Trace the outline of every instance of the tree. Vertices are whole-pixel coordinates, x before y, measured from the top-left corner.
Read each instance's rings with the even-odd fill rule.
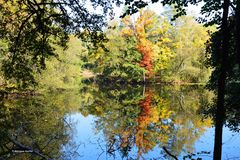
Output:
[[[170,38],[171,36],[171,26],[169,22],[164,18],[156,15],[153,11],[147,10],[146,11],[142,11],[136,21],[133,20],[133,17],[126,17],[119,22],[113,22],[109,24],[108,29],[104,32],[108,41],[102,44],[105,46],[100,47],[95,50],[90,50],[90,54],[87,58],[88,67],[91,67],[97,73],[102,75],[101,79],[102,78],[121,81],[130,82],[137,82],[141,81],[145,82],[145,73],[147,78],[152,78],[153,75],[161,75],[158,73],[167,68],[171,58],[173,57],[173,51],[174,45]]]
[[[126,17],[123,21],[126,27],[122,32],[128,37],[134,37],[136,40],[136,50],[142,54],[142,58],[140,62],[140,66],[144,67],[147,72],[146,74],[149,79],[154,75],[160,73],[163,69],[167,68],[170,61],[174,54],[173,51],[174,45],[170,38],[172,33],[170,32],[171,26],[169,22],[164,18],[156,15],[153,11],[147,10],[145,11],[141,10],[139,16],[136,21],[137,22],[132,21],[130,17]],[[145,73],[144,76],[145,78]]]
[[[7,79],[14,79],[20,87],[25,87],[31,84],[36,84],[34,74],[45,68],[45,59],[52,56],[56,55],[54,45],[59,45],[65,47],[68,40],[68,34],[72,33],[84,38],[83,30],[87,31],[88,35],[87,37],[94,41],[95,46],[101,42],[104,37],[100,32],[102,27],[105,23],[106,16],[105,16],[112,7],[112,3],[108,3],[108,0],[98,1],[91,1],[92,7],[100,7],[104,10],[102,14],[92,13],[86,8],[85,2],[74,0],[18,0],[0,0],[0,17],[1,15],[0,24],[0,33],[1,39],[7,42],[8,46],[7,51],[2,53],[4,57],[2,68],[4,75]],[[118,0],[116,4],[120,3]]]
[[[194,17],[188,16],[183,16],[176,19],[174,23],[174,40],[177,45],[176,50],[175,48],[176,56],[171,60],[171,64],[167,71],[167,72],[171,81],[180,82],[191,82],[195,83],[202,82],[206,82],[211,74],[210,69],[205,66],[205,61],[206,59],[205,54],[206,48],[205,44],[210,37],[208,30],[214,30],[210,27],[206,28],[194,20]]]
[[[136,51],[135,46],[135,40],[133,39],[124,37],[122,33],[123,29],[120,23],[114,21],[109,24],[108,29],[104,32],[108,40],[109,41],[105,42],[103,47],[100,47],[95,50],[90,50],[86,60],[88,64],[86,67],[88,67],[96,73],[101,75],[101,79],[113,81],[129,82],[140,81],[141,74],[145,70],[138,64],[141,58],[141,54]]]
[[[69,36],[69,42],[67,43],[68,47],[66,50],[62,50],[62,48],[56,46],[56,50],[55,52],[59,55],[56,57],[52,57],[46,60],[46,69],[44,70],[40,73],[36,75],[35,76],[36,80],[40,87],[54,89],[78,88],[80,85],[83,60],[80,58],[88,54],[87,48],[83,46],[83,42],[77,38],[73,36]]]

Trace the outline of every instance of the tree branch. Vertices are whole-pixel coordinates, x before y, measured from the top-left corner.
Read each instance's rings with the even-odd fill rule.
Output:
[[[170,156],[176,160],[178,160],[178,158],[174,155],[169,152],[165,146],[162,147],[165,152]]]

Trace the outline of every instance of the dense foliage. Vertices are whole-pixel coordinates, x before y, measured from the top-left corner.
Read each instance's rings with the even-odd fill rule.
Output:
[[[193,17],[184,17],[178,18],[174,24],[170,25],[170,20],[162,16],[158,16],[155,12],[148,10],[142,10],[138,16],[135,15],[136,19],[135,21],[133,17],[128,16],[124,18],[119,22],[115,21],[110,24],[108,29],[105,31],[109,42],[104,43],[104,48],[100,48],[89,53],[89,56],[86,61],[86,68],[91,69],[97,74],[101,75],[101,78],[105,78],[113,80],[129,82],[136,81],[136,82],[155,81],[191,82],[195,83],[206,82],[210,73],[210,69],[208,69],[204,66],[205,58],[205,43],[209,38],[208,30],[196,22]]]
[[[7,48],[4,53],[1,49],[1,55],[5,55],[1,66],[5,77],[10,80],[14,80],[22,88],[36,84],[34,75],[46,67],[45,60],[49,57],[56,55],[55,49],[56,45],[66,47],[70,32],[80,37],[84,37],[83,30],[87,33],[90,40],[93,40],[94,44],[100,44],[100,41],[104,39],[102,34],[100,32],[102,27],[105,23],[106,16],[105,16],[112,7],[111,3],[107,1],[91,1],[91,6],[95,8],[99,7],[102,8],[102,13],[93,13],[88,10],[85,1],[67,0],[44,0],[46,1],[38,0],[0,0],[0,31],[1,41],[6,42]]]
[[[166,75],[165,70],[170,67],[174,56],[179,54],[176,50],[177,42],[175,37],[180,36],[175,34],[178,32],[173,29],[175,26],[170,25],[169,19],[157,15],[153,12],[148,10],[142,11],[135,21],[126,15],[119,23],[111,24],[103,35],[102,28],[106,24],[107,14],[113,15],[111,11],[114,5],[119,5],[124,3],[128,7],[125,12],[134,13],[137,11],[129,12],[131,5],[136,5],[138,9],[147,4],[145,3],[126,1],[104,2],[106,1],[93,1],[89,2],[60,0],[56,1],[49,0],[45,1],[36,0],[32,1],[27,0],[21,1],[0,1],[1,19],[1,28],[0,32],[1,36],[1,66],[2,74],[8,82],[15,83],[22,88],[37,84],[36,77],[44,69],[46,69],[46,60],[53,56],[58,57],[61,53],[59,46],[66,48],[69,35],[73,34],[81,38],[86,42],[86,46],[89,52],[88,56],[85,55],[81,57],[88,69],[92,69],[96,74],[102,74],[106,77],[112,77],[127,81],[145,81],[150,78],[158,78],[162,80]],[[198,82],[203,80],[193,77],[198,76],[198,72],[190,79],[179,78],[180,80]],[[98,13],[91,12],[91,7],[98,10]],[[199,68],[200,64],[195,68]],[[106,35],[108,39],[106,42]],[[177,73],[171,73],[172,75]]]
[[[195,82],[207,82],[211,72],[211,69],[206,67],[205,63],[206,59],[205,43],[209,40],[210,35],[209,35],[208,31],[214,29],[214,27],[210,27],[206,28],[201,25],[195,21],[193,17],[189,16],[183,16],[175,20],[174,36],[177,44],[177,48],[175,49],[176,55],[172,61],[170,66],[169,73],[171,79],[176,81]]]
[[[76,37],[70,36],[69,42],[68,43],[68,47],[66,50],[62,50],[61,46],[56,48],[56,53],[58,53],[58,58],[54,57],[50,58],[46,61],[46,69],[41,72],[41,73],[36,75],[36,80],[39,84],[40,88],[50,88],[54,90],[55,89],[63,88],[68,89],[78,88],[79,85],[81,81],[81,75],[83,62],[81,58],[82,57],[86,54],[88,53],[87,48],[83,46],[83,43],[78,39]]]

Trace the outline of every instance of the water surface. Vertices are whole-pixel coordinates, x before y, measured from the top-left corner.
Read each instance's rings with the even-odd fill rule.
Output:
[[[5,100],[1,105],[0,115],[0,159],[71,159],[75,160],[112,159],[173,159],[169,154],[173,155],[181,159],[212,159],[214,139],[214,129],[211,118],[204,114],[204,110],[211,102],[213,95],[202,87],[196,86],[131,86],[121,85],[119,86],[107,85],[87,84],[74,91],[65,91],[54,93],[46,93],[40,96]],[[239,133],[232,132],[225,126],[223,138],[223,159],[240,159],[239,145],[240,141]]]

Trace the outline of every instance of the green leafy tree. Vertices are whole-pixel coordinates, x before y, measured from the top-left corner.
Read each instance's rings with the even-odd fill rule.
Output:
[[[95,7],[99,7],[103,9],[103,12],[99,14],[93,13],[88,10],[84,1],[54,0],[0,0],[0,17],[1,15],[0,24],[0,33],[1,39],[7,42],[8,46],[6,52],[1,52],[4,56],[2,67],[3,72],[5,77],[10,80],[14,80],[18,85],[18,86],[23,88],[36,83],[34,74],[41,72],[41,70],[46,68],[45,60],[50,57],[56,55],[55,49],[56,45],[65,47],[68,40],[69,33],[73,33],[78,36],[84,38],[83,30],[87,31],[89,39],[94,41],[95,46],[100,43],[104,37],[100,32],[102,27],[105,23],[106,16],[105,16],[112,7],[112,3],[108,3],[108,0],[100,1],[91,1],[91,6]],[[119,1],[114,3],[119,4]]]
[[[119,81],[139,81],[144,70],[139,64],[139,62],[141,59],[141,55],[135,48],[135,40],[131,38],[126,38],[122,33],[123,27],[121,26],[116,22],[111,22],[113,23],[109,25],[109,30],[106,30],[106,35],[109,41],[104,44],[104,48],[99,48],[93,52],[89,54],[88,61],[92,64],[92,68],[94,72],[102,75],[102,78]]]
[[[211,70],[205,66],[206,57],[205,59],[206,51],[205,44],[210,37],[208,33],[209,29],[213,30],[214,29],[203,27],[202,25],[195,21],[193,17],[187,16],[183,16],[176,19],[174,23],[175,27],[174,34],[175,40],[177,44],[176,51],[176,55],[171,62],[169,69],[169,76],[173,81],[188,82],[206,82],[210,76]]]
[[[57,89],[62,88],[62,89],[73,88],[79,88],[81,80],[82,74],[81,76],[83,62],[80,58],[88,53],[87,48],[83,47],[83,42],[77,38],[71,35],[68,43],[68,47],[65,51],[61,49],[63,48],[57,47],[55,52],[59,55],[56,57],[49,58],[46,62],[46,69],[36,76],[36,79],[39,84],[40,87],[47,88]]]

